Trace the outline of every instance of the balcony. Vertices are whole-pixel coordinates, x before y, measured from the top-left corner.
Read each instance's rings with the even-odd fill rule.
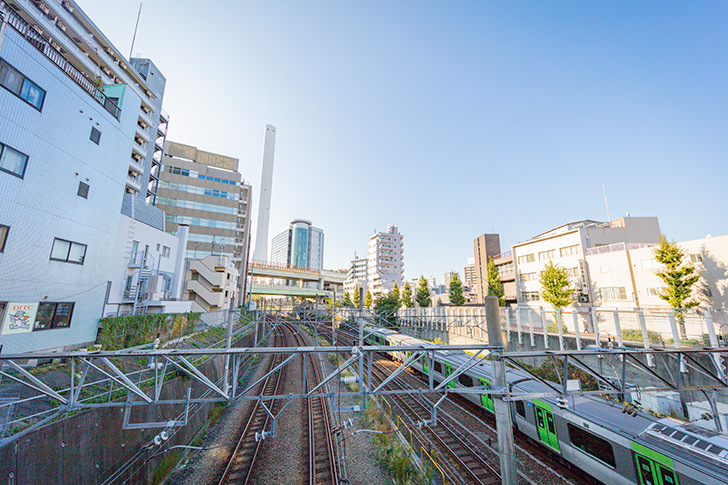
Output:
[[[129,173],[127,177],[126,186],[132,189],[136,192],[139,192],[141,189],[141,176],[137,175],[133,175],[132,173]]]
[[[130,159],[129,168],[141,175],[142,174],[144,173],[143,161],[135,159],[133,156]]]
[[[6,19],[8,24],[22,36],[25,40],[39,51],[67,75],[80,87],[85,91],[108,111],[113,116],[118,120],[120,116],[120,109],[117,104],[105,95],[88,76],[70,62],[39,32],[35,29],[25,20],[16,13],[8,8],[3,8],[2,12]]]

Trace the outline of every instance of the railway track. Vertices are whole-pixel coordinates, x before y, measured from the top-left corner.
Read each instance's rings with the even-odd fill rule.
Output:
[[[244,427],[240,438],[231,456],[218,485],[224,485],[246,483],[250,480],[254,465],[258,457],[263,440],[256,440],[255,431],[268,429],[270,417],[262,406],[260,401],[255,401],[254,407]],[[283,382],[285,372],[285,368],[280,371],[268,377],[262,385],[261,396],[276,395]],[[275,354],[269,361],[269,365],[266,374],[283,360],[283,355]],[[275,338],[275,345],[280,346],[285,345],[286,336],[278,333]],[[273,401],[271,411],[275,414],[278,401]]]
[[[324,397],[311,397],[307,399],[309,458],[309,481],[310,485],[325,484],[334,484],[338,483],[336,456],[334,451],[328,402]],[[306,392],[310,391],[316,384],[322,380],[320,364],[316,361],[318,354],[307,354],[306,377],[307,387]],[[301,335],[296,332],[296,340],[299,345],[308,345]]]
[[[485,459],[477,444],[469,440],[466,433],[462,432],[462,425],[449,417],[438,416],[438,425],[434,427],[425,425],[420,428],[430,440],[441,456],[446,458],[452,466],[448,467],[448,477],[454,483],[489,485],[500,483],[500,475],[497,469]],[[430,409],[420,400],[413,395],[405,394],[398,394],[389,396],[401,412],[414,424],[430,418]],[[390,374],[378,365],[374,365],[372,369],[374,377],[381,382]],[[402,379],[396,378],[387,385],[399,389],[405,389],[409,387]]]

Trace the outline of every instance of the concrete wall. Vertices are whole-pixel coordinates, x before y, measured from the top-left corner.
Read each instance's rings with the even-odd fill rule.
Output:
[[[0,448],[0,482],[18,484],[100,484],[116,472],[120,474],[115,483],[141,484],[150,482],[154,470],[164,458],[164,454],[157,455],[161,449],[153,445],[146,451],[139,451],[143,447],[151,444],[154,436],[160,432],[160,427],[141,430],[122,430],[124,408],[100,408],[75,414]],[[212,404],[198,406],[196,413],[191,415],[186,426],[169,430],[171,436],[166,447],[188,443],[206,420]],[[179,414],[184,409],[178,406],[161,409],[151,405],[141,407],[132,413],[131,422],[163,421]],[[199,383],[178,378],[164,385],[162,399],[183,399],[189,386],[193,388],[192,395],[198,395],[205,389]],[[204,364],[206,375],[215,381],[222,375],[224,364],[223,357],[218,357]],[[237,346],[252,346],[253,335],[248,335]],[[127,469],[124,465],[136,457],[135,461]]]
[[[127,176],[130,153],[141,101],[131,89],[125,89],[119,121],[14,30],[8,27],[5,31],[0,56],[46,91],[42,112],[38,111],[5,89],[0,90],[0,142],[28,155],[24,179],[0,171],[0,224],[10,226],[6,248],[0,255],[0,302],[74,302],[71,327],[0,336],[5,353],[71,347],[95,341],[98,320],[102,315],[118,217]],[[55,237],[87,245],[86,256],[83,265],[49,260]],[[77,195],[80,181],[90,185],[88,200]],[[102,131],[99,146],[89,139],[92,127]]]

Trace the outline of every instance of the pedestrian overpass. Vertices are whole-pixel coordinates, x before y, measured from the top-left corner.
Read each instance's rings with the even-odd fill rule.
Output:
[[[341,295],[343,291],[343,285],[347,275],[342,272],[295,267],[260,261],[254,261],[250,264],[248,272],[252,279],[250,290],[251,295],[312,297]]]

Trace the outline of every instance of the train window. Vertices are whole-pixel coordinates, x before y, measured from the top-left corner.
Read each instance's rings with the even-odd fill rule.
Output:
[[[461,374],[458,378],[459,383],[463,386],[466,387],[473,387],[473,379],[469,376],[465,374]]]
[[[581,428],[568,423],[568,429],[572,445],[578,448],[582,451],[590,455],[613,468],[617,467],[616,466],[615,458],[611,443]]]
[[[516,411],[521,417],[526,418],[524,402],[519,400],[520,401],[515,401],[515,405]]]
[[[434,371],[438,373],[442,374],[442,370],[441,365],[439,362],[435,361],[434,364]]]
[[[676,485],[677,483],[675,473],[671,470],[659,465],[658,466],[663,485]]]

